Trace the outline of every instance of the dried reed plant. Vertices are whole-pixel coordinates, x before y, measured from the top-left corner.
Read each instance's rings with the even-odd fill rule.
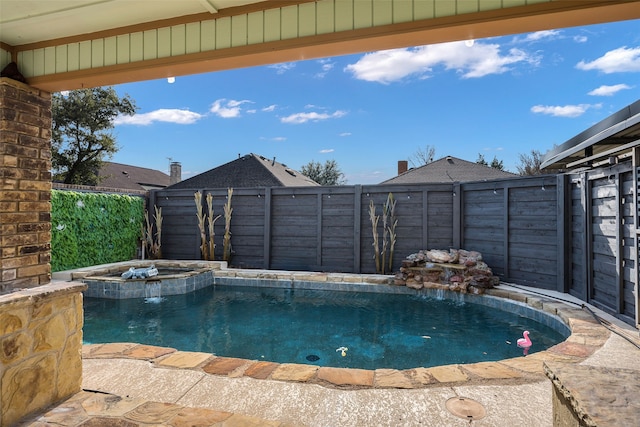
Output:
[[[162,216],[162,208],[158,208],[155,204],[154,209],[155,212],[154,217],[156,229],[155,242],[153,246],[153,250],[154,258],[158,259],[162,258],[161,242],[162,226],[163,217]]]
[[[382,208],[382,247],[380,257],[380,269],[379,273],[384,274],[386,269],[386,259],[388,247],[388,242],[389,238],[388,233],[389,210],[386,201]]]
[[[162,214],[162,209],[154,205],[154,209],[155,213],[154,217],[156,232],[154,237],[153,228],[155,226],[151,224],[149,212],[145,209],[144,213],[145,219],[145,224],[142,228],[142,242],[145,251],[148,255],[149,258],[155,258],[157,259],[162,257],[161,246]]]
[[[396,200],[394,198],[392,193],[389,193],[387,199],[382,208],[382,242],[380,239],[378,228],[380,220],[380,216],[376,215],[376,208],[372,199],[370,200],[369,209],[369,216],[372,226],[374,255],[376,268],[376,272],[380,274],[385,274],[387,269],[392,272],[394,251],[397,237],[396,228],[398,222],[395,215]]]
[[[223,260],[229,262],[230,262],[232,254],[231,239],[231,234],[230,230],[231,220],[233,209],[231,206],[231,201],[233,193],[233,188],[228,188],[227,200],[224,206],[225,228],[225,232],[223,242]]]
[[[376,209],[373,200],[370,200],[369,209],[369,216],[372,226],[373,238],[374,258],[375,258],[376,272],[381,272],[380,259],[380,254],[379,241],[378,228],[379,216],[376,215]]]
[[[207,194],[208,215],[207,222],[208,220],[209,239],[208,243],[209,257],[204,259],[215,260],[215,244],[214,240],[215,234],[214,228],[215,222],[222,216],[220,215],[214,218],[213,197],[211,193]]]
[[[394,198],[391,192],[388,195],[387,200],[384,206],[384,210],[388,219],[390,225],[388,227],[389,250],[388,267],[389,272],[391,272],[393,267],[393,262],[394,250],[396,242],[397,236],[396,229],[398,221],[395,215],[396,200]]]
[[[198,190],[194,195],[195,202],[197,211],[196,213],[198,220],[198,227],[200,232],[201,240],[200,249],[203,259],[208,260],[207,247],[207,243],[205,225],[205,214],[203,213],[202,198],[202,193]]]

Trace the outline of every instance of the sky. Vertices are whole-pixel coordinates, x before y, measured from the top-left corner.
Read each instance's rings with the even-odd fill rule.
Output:
[[[435,159],[451,156],[474,162],[482,155],[489,163],[495,156],[507,170],[516,173],[521,156],[535,150],[544,153],[640,98],[640,19],[613,23],[536,32],[500,37],[389,50],[185,76],[113,86],[120,96],[129,95],[139,107],[135,115],[116,118],[114,133],[120,149],[110,161],[160,170],[168,173],[170,161],[181,162],[183,180],[236,159],[241,155],[256,153],[298,170],[308,163],[335,160],[348,184],[376,184],[396,176],[398,160],[409,160],[411,166],[418,166],[416,154],[430,147],[435,148]]]

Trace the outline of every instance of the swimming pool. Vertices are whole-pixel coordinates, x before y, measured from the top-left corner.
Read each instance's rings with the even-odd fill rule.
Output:
[[[85,298],[85,314],[84,335],[85,343],[134,342],[254,360],[369,369],[387,368],[402,369],[499,360],[524,354],[515,344],[525,330],[529,330],[534,343],[529,353],[541,351],[562,341],[569,335],[569,330],[554,319],[516,303],[507,303],[498,298],[452,294],[453,299],[444,298],[444,293],[405,290],[392,293],[261,287],[225,285],[214,285],[191,293],[150,300],[138,299],[117,300]]]

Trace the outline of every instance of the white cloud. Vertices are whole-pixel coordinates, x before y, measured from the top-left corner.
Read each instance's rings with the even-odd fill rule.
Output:
[[[288,138],[284,137],[270,137],[272,138],[264,137],[260,137],[261,140],[263,140],[279,142],[285,141]]]
[[[618,72],[640,72],[640,47],[634,48],[628,48],[624,45],[623,47],[612,50],[606,53],[602,56],[590,62],[580,61],[575,67],[581,70],[597,70],[607,74]]]
[[[324,154],[331,153],[335,151],[334,149],[323,149],[319,151],[319,153]]]
[[[350,136],[353,134],[350,132],[343,132],[338,135],[341,137],[345,137]]]
[[[322,71],[315,74],[316,79],[317,78],[324,78],[328,72],[332,70],[335,66],[335,62],[333,62],[329,59],[321,59],[317,61],[321,66]]]
[[[234,100],[218,99],[211,105],[210,111],[216,115],[222,118],[231,118],[240,117],[242,109],[241,108],[242,104],[251,103],[251,101],[247,100],[238,101]]]
[[[403,79],[408,76],[415,75],[421,78],[427,78],[434,67],[441,66],[448,70],[455,70],[461,74],[463,78],[475,78],[493,74],[500,74],[510,70],[509,65],[521,62],[535,63],[535,60],[522,50],[512,48],[503,56],[500,51],[500,44],[486,44],[477,42],[471,47],[466,46],[464,42],[453,42],[412,48],[386,50],[366,54],[354,64],[348,65],[345,70],[351,72],[357,79],[382,83],[386,84]]]
[[[204,117],[204,115],[187,110],[177,109],[159,109],[148,113],[136,114],[132,116],[118,116],[114,121],[115,125],[125,124],[134,125],[140,125],[144,126],[149,125],[155,122],[165,122],[179,124],[192,124]]]
[[[578,35],[573,37],[573,40],[578,43],[584,43],[588,41],[588,37],[583,35]]]
[[[272,112],[276,109],[277,105],[275,104],[273,104],[263,108],[262,109],[261,111],[266,112]]]
[[[275,69],[277,74],[283,74],[288,71],[294,68],[295,68],[296,64],[292,62],[288,62],[290,63],[284,63],[269,65],[268,68]]]
[[[603,85],[589,92],[588,95],[597,96],[611,96],[618,92],[618,91],[627,89],[631,89],[631,87],[625,84],[619,84],[615,85]]]
[[[560,31],[556,30],[545,30],[543,31],[539,31],[528,34],[527,35],[524,40],[529,42],[534,41],[547,40],[552,39],[556,39],[561,35]]]
[[[338,110],[331,114],[325,113],[310,112],[308,113],[297,113],[284,117],[280,119],[282,123],[302,124],[311,121],[316,122],[330,119],[343,117],[347,113],[344,111]]]
[[[593,108],[600,108],[602,104],[579,104],[577,105],[553,106],[536,105],[531,108],[531,112],[538,114],[544,114],[553,116],[558,117],[569,117],[571,118],[578,117],[585,113],[588,109]]]

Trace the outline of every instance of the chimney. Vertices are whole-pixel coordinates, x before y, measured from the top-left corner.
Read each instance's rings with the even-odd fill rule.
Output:
[[[170,165],[170,181],[169,185],[172,185],[181,182],[181,163],[177,162],[171,162]]]
[[[408,161],[406,160],[400,160],[399,159],[397,168],[398,170],[398,175],[400,175],[408,171]]]

